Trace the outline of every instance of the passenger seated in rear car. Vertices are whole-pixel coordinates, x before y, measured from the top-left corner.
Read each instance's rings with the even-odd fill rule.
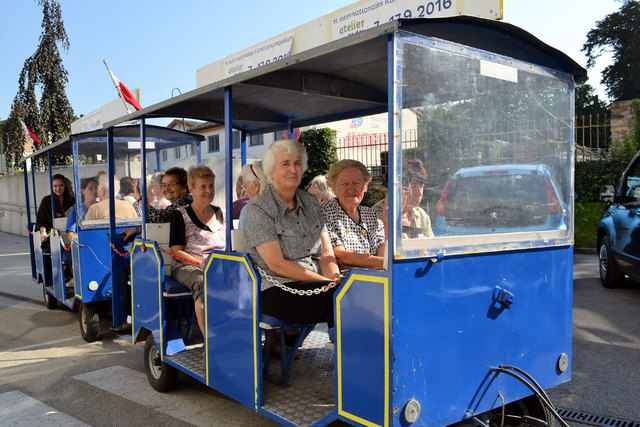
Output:
[[[39,206],[36,219],[35,228],[41,232],[40,239],[42,248],[49,248],[49,238],[48,234],[53,226],[53,213],[51,207],[51,197],[54,197],[55,217],[57,218],[66,216],[75,203],[71,182],[64,176],[60,174],[55,174],[52,178],[53,195],[48,195],[43,197]]]
[[[339,279],[340,275],[327,230],[322,217],[320,206],[315,196],[298,188],[307,165],[307,154],[304,146],[292,140],[280,140],[273,143],[267,150],[263,160],[263,170],[270,182],[269,188],[254,197],[246,207],[246,215],[243,229],[246,245],[261,277],[261,306],[264,313],[292,323],[317,323],[326,322],[333,328],[333,294],[335,287],[326,292],[308,296],[303,296],[283,290],[283,286],[299,290],[315,289],[328,285],[333,279]]]
[[[192,290],[197,320],[200,328],[204,333],[204,309],[202,301],[203,285],[203,270],[206,260],[213,249],[224,250],[226,245],[226,238],[224,222],[224,213],[220,207],[211,205],[215,194],[215,174],[207,166],[194,166],[189,171],[187,181],[193,200],[190,205],[176,208],[171,219],[170,234],[170,246],[172,253],[183,260],[175,260],[172,272],[172,277]]]
[[[104,220],[109,219],[109,182],[108,175],[103,175],[99,177],[98,184],[98,197],[101,201],[92,205],[88,210],[85,219],[86,221],[97,220]],[[131,203],[122,200],[114,199],[114,207],[116,219],[136,218],[137,214]],[[119,180],[114,176],[114,194],[119,193]]]
[[[346,270],[356,267],[379,269],[383,268],[386,234],[386,227],[382,220],[387,218],[385,209],[382,218],[371,208],[360,205],[372,177],[363,163],[358,161],[346,159],[333,164],[328,173],[327,182],[337,196],[322,204],[322,211],[336,258],[341,269]]]
[[[421,160],[417,159],[404,160],[402,165],[403,183],[402,233],[405,238],[430,238],[434,237],[429,216],[419,205],[422,201],[424,186],[429,178]]]

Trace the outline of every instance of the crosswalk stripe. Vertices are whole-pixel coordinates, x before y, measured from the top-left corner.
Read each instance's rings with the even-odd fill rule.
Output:
[[[18,391],[11,391],[0,394],[0,418],[2,425],[8,425],[18,427],[24,426],[45,425],[63,425],[66,427],[73,427],[88,426],[88,425],[66,414],[59,412],[53,408]]]
[[[121,397],[153,409],[167,415],[198,426],[210,426],[215,415],[229,411],[237,411],[237,404],[226,398],[221,398],[213,393],[204,393],[189,387],[181,387],[170,393],[159,393],[152,389],[148,382],[145,374],[122,366],[115,366],[74,376],[73,378]]]

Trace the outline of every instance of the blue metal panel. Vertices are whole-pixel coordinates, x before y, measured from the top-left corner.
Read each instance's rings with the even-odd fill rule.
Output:
[[[30,258],[31,264],[32,278],[37,281],[36,269],[34,247],[34,242],[32,237],[33,223],[31,219],[31,212],[29,196],[28,176],[27,171],[27,161],[23,161],[23,172],[25,192],[26,209],[27,223],[27,228],[29,233],[29,240]],[[31,163],[30,159],[28,163]]]
[[[233,213],[232,202],[233,198],[232,194],[234,187],[232,180],[232,156],[233,152],[232,143],[233,138],[232,105],[232,87],[225,87],[224,96],[224,108],[225,130],[225,181],[227,184],[225,190],[225,210],[228,216]],[[231,248],[231,227],[232,221],[226,221],[226,246],[225,248],[228,252]]]
[[[337,292],[335,302],[336,324],[336,405],[339,416],[349,421],[369,425],[388,426],[389,414],[389,308],[388,300],[389,281],[384,272],[376,272],[354,269]]]
[[[50,193],[48,193],[52,196],[50,197],[51,209],[51,222],[53,225],[55,217],[56,213],[55,206],[54,192],[53,190],[52,167],[51,152],[47,151],[48,166],[49,181]],[[35,184],[34,187],[35,189]]]
[[[109,242],[109,229],[102,228],[100,229],[81,229],[77,231],[79,247],[77,255],[79,262],[74,261],[76,274],[76,290],[81,285],[82,299],[84,303],[107,300],[112,297],[112,281],[111,272],[112,266],[111,262],[112,252]],[[113,254],[115,263],[121,277],[122,270],[125,261],[115,254]],[[93,291],[88,288],[91,281],[96,281],[98,285],[97,290]],[[115,240],[116,246],[120,245],[119,250],[124,251],[121,245],[122,241]],[[119,232],[124,231],[124,226],[117,231]]]
[[[146,130],[145,119],[143,116],[140,121],[141,147],[141,194],[142,198],[141,202],[142,214],[142,224],[146,224],[148,215],[147,208],[147,183],[146,174],[147,176],[146,167],[147,162],[146,143]],[[143,239],[146,239],[146,227],[142,227],[142,235]]]
[[[142,328],[146,328],[152,332],[155,341],[159,348],[164,349],[166,344],[164,340],[162,325],[164,314],[162,300],[161,280],[164,276],[164,268],[161,255],[155,242],[136,240],[131,255],[132,315],[132,331],[135,343]],[[165,351],[160,351],[163,358]]]
[[[241,143],[241,164],[243,167],[246,163],[246,152],[247,134],[245,131],[241,131],[240,135]]]
[[[253,271],[249,257],[217,251],[213,251],[208,260],[205,269],[204,301],[205,305],[205,350],[207,367],[206,376],[206,384],[247,406],[257,410],[260,403],[262,390],[259,380],[261,369],[261,351],[257,315],[259,311],[257,296],[259,283],[258,275]]]
[[[491,368],[504,364],[520,367],[529,373],[546,389],[571,379],[571,368],[561,374],[556,367],[559,356],[565,352],[571,360],[572,318],[572,246],[546,249],[452,257],[434,263],[425,259],[396,263],[393,267],[394,284],[393,289],[393,407],[402,409],[409,399],[417,399],[423,408],[418,425],[446,425],[500,405],[499,392],[509,403],[532,393],[513,378],[489,372]],[[497,288],[513,293],[513,302],[509,308],[496,300]],[[401,409],[393,417],[394,424],[403,424]]]
[[[31,178],[33,193],[33,199],[34,207],[37,211],[38,208],[35,179],[35,171],[33,165],[33,159],[31,159]]]
[[[65,300],[65,287],[63,266],[62,259],[62,252],[63,250],[60,244],[60,238],[58,230],[52,228],[50,237],[51,259],[54,295],[58,300],[63,301]]]

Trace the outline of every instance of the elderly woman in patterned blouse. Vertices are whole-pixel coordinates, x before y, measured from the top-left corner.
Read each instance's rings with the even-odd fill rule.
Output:
[[[346,270],[355,267],[382,269],[384,259],[386,228],[383,222],[376,212],[370,208],[360,205],[367,189],[368,184],[371,180],[371,176],[366,167],[359,161],[346,159],[331,165],[327,179],[328,184],[337,196],[323,204],[322,212],[331,240],[334,252],[341,269]]]
[[[171,219],[170,234],[170,246],[172,253],[186,261],[184,262],[176,260],[172,270],[172,275],[175,280],[183,284],[191,290],[193,294],[196,316],[200,329],[204,332],[204,310],[202,302],[203,284],[203,268],[207,258],[213,249],[224,250],[226,242],[224,220],[224,214],[221,208],[211,204],[215,194],[215,174],[207,166],[195,166],[190,169],[188,175],[188,185],[194,200],[190,205],[176,208]]]
[[[331,280],[339,278],[340,274],[323,219],[320,206],[315,196],[298,188],[307,165],[307,154],[304,146],[293,140],[278,140],[267,149],[263,161],[263,171],[271,183],[266,190],[254,197],[246,207],[246,215],[243,229],[246,245],[261,277],[261,304],[262,312],[286,321],[300,323],[316,323],[327,322],[331,329],[333,325],[333,289],[315,295],[303,296],[285,291],[284,287],[305,290],[320,288],[329,284]]]

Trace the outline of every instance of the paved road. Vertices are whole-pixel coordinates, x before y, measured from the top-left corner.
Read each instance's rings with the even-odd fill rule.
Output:
[[[31,281],[26,240],[21,237],[0,233],[0,358],[0,425],[83,425],[102,426],[125,425],[172,425],[272,426],[274,423],[185,376],[180,377],[180,387],[169,395],[157,393],[147,385],[142,360],[142,345],[133,346],[109,333],[107,325],[103,325],[104,336],[100,341],[89,344],[80,339],[76,313],[66,309],[48,310],[43,306],[41,289]],[[577,255],[575,261],[573,380],[552,390],[550,394],[554,403],[561,406],[640,421],[640,286],[634,284],[622,289],[608,290],[601,287],[597,278],[597,258],[593,255]]]
[[[557,406],[581,410],[599,414],[640,421],[640,284],[626,280],[625,287],[618,289],[607,289],[601,286],[598,276],[598,261],[596,255],[576,254],[574,264],[573,369],[572,380],[551,390],[550,397]]]

